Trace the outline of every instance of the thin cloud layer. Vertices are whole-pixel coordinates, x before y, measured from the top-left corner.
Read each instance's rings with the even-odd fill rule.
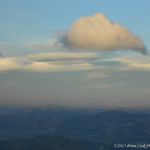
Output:
[[[109,59],[105,59],[105,61],[119,61],[120,63],[120,68],[117,69],[119,70],[133,70],[131,71],[135,70],[146,71],[150,71],[150,58],[149,56],[137,55],[125,55],[118,57]]]
[[[100,55],[89,53],[73,53],[57,52],[55,53],[53,52],[49,53],[46,53],[32,54],[22,57],[10,57],[0,58],[0,72],[3,72],[11,70],[27,70],[43,72],[43,71],[46,72],[73,71],[90,70],[98,68],[90,63],[90,59],[93,58],[98,58],[99,56]],[[67,58],[71,58],[66,62],[65,63],[65,59],[68,59]],[[84,59],[84,61],[79,60],[81,59]],[[72,59],[73,57],[73,61]],[[46,58],[46,62],[45,60]],[[63,62],[62,60],[63,58]]]
[[[131,50],[143,53],[143,54],[147,54],[147,51],[142,40],[137,36],[132,33],[129,29],[116,22],[111,22],[105,15],[101,13],[97,13],[92,16],[84,17],[82,17],[76,20],[71,26],[69,31],[65,31],[58,33],[59,40],[67,47],[70,49],[73,48],[91,50],[113,51],[120,50]]]
[[[71,71],[92,70],[96,70],[96,73],[95,71],[88,74],[85,74],[86,79],[98,78],[102,78],[109,77],[109,75],[102,72],[104,71],[113,70],[117,71],[124,70],[143,70],[150,71],[150,58],[148,55],[146,56],[138,54],[136,55],[125,55],[113,58],[106,59],[100,58],[100,55],[96,53],[88,53],[62,52],[51,52],[49,53],[42,53],[32,54],[21,57],[1,57],[0,60],[0,72],[4,72],[12,70],[26,70],[44,72],[58,72]],[[113,65],[113,69],[111,63],[113,62],[120,62],[118,63]],[[102,65],[105,61],[107,65]],[[100,63],[103,62],[102,64]]]
[[[10,48],[14,45],[12,43],[6,42],[0,42],[0,50],[2,51],[6,49]]]
[[[120,84],[96,84],[94,85],[84,86],[80,88],[85,89],[93,89],[106,88],[110,88],[118,86],[120,86]]]
[[[104,73],[98,72],[94,72],[96,73],[92,73],[86,74],[86,76],[88,79],[97,78],[102,78],[109,77],[109,75]]]
[[[99,56],[98,54],[94,53],[81,53],[65,52],[52,52],[48,53],[43,53],[31,54],[26,57],[33,60],[45,59],[52,58],[54,59],[58,58],[57,59],[63,58],[65,59],[67,58],[74,59],[72,58],[77,59],[85,59],[94,58],[98,58]]]
[[[55,50],[59,49],[63,49],[63,45],[64,44],[60,43],[61,42],[56,39],[51,39],[43,42],[32,42],[27,44],[27,46],[30,46],[34,48],[34,49],[43,50],[49,50],[54,49]]]
[[[0,57],[3,57],[3,55],[0,51]]]

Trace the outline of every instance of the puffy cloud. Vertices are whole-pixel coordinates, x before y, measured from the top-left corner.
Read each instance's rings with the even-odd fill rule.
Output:
[[[101,13],[97,13],[92,16],[84,17],[82,17],[76,20],[71,26],[69,31],[61,31],[58,35],[59,38],[64,45],[69,48],[74,48],[91,50],[95,49],[96,50],[101,50],[105,51],[110,50],[114,51],[117,50],[132,50],[140,52],[144,54],[146,54],[147,53],[146,48],[140,38],[132,33],[129,29],[116,22],[112,22]]]

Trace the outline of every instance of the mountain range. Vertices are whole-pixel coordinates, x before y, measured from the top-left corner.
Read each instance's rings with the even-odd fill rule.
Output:
[[[40,139],[44,140],[54,138],[55,138],[57,142],[57,138],[64,138],[70,139],[71,136],[74,144],[74,139],[83,140],[87,141],[88,146],[88,142],[93,144],[95,147],[103,145],[111,150],[114,143],[149,143],[150,139],[150,114],[133,110],[128,111],[111,109],[110,110],[102,109],[95,110],[78,108],[69,108],[57,106],[39,107],[21,108],[14,111],[10,111],[6,113],[2,113],[0,116],[0,139],[2,146],[4,141],[11,142],[6,144],[11,146],[12,141],[16,140],[21,146],[20,139],[22,143],[30,142],[27,144],[31,145],[30,140],[36,141],[35,143]],[[111,148],[109,147],[111,144]]]

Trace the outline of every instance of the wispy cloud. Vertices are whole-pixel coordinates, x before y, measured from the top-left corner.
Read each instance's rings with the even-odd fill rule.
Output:
[[[83,86],[80,88],[85,89],[98,89],[101,88],[99,89],[112,88],[118,86],[120,86],[120,84],[95,84],[93,85]]]
[[[132,33],[127,27],[123,27],[122,25],[117,22],[111,22],[105,15],[101,13],[97,13],[92,16],[82,17],[76,20],[71,26],[69,31],[59,31],[58,34],[59,39],[64,45],[65,46],[69,48],[92,50],[94,49],[99,50],[105,51],[128,50],[132,50],[140,52],[144,54],[146,54],[147,53],[146,48],[142,40],[137,36]]]
[[[8,58],[4,57],[6,58],[0,58],[0,72],[4,72],[8,70],[17,70],[22,69],[22,65],[19,63],[23,61],[23,60],[17,58],[11,57],[6,57]]]
[[[63,49],[64,48],[63,45],[59,40],[55,39],[51,39],[46,41],[40,42],[32,42],[27,44],[27,46],[33,47],[34,49],[41,50],[52,50]]]
[[[6,81],[2,83],[2,86],[9,87],[13,87],[15,84],[15,82],[10,81]]]
[[[10,57],[0,58],[0,72],[2,72],[12,70],[23,70],[42,71],[54,72],[57,71],[71,71],[90,70],[94,69],[99,68],[91,64],[89,59],[99,57],[99,55],[90,53],[71,53],[59,52],[55,53],[51,52],[52,53],[45,53],[33,54],[22,57]],[[71,58],[66,62],[65,63],[65,59],[68,59],[67,58]],[[54,61],[50,60],[52,59],[57,59]],[[84,61],[80,60],[81,58],[85,60]],[[47,61],[44,60],[46,59]],[[63,61],[61,60],[64,59]]]
[[[87,76],[85,77],[89,79],[96,78],[102,78],[109,77],[109,75],[104,73],[94,72],[96,73],[91,73],[84,75]]]
[[[96,58],[100,57],[100,55],[95,53],[83,53],[67,52],[50,52],[48,53],[43,53],[31,54],[27,56],[28,59],[35,60],[46,59],[51,58],[55,58],[53,59],[60,58],[58,59],[62,58],[67,59],[65,58],[74,59],[83,59]]]
[[[73,71],[90,70],[94,70],[92,71],[94,72],[85,74],[85,77],[89,79],[96,78],[102,78],[109,77],[109,75],[103,72],[105,72],[127,70],[145,70],[150,71],[150,58],[148,55],[146,56],[138,54],[136,55],[129,55],[117,56],[113,58],[107,59],[102,59],[98,53],[90,53],[84,52],[86,53],[69,52],[50,52],[48,53],[40,53],[32,54],[20,57],[1,57],[0,60],[0,72],[5,72],[11,70],[21,70],[42,71],[52,72],[65,71]],[[113,66],[112,68],[112,64],[113,62]]]
[[[3,55],[0,51],[0,57],[3,57]]]
[[[104,59],[107,61],[119,61],[121,64],[121,66],[119,70],[143,70],[150,71],[150,58],[149,56],[137,55],[125,55],[123,56],[122,56],[114,58],[108,59]]]
[[[2,51],[6,49],[11,48],[14,44],[7,42],[0,42],[0,50]]]

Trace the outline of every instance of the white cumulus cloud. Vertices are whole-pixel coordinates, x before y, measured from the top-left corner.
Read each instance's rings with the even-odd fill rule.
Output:
[[[122,25],[117,22],[112,22],[102,13],[97,13],[92,16],[82,17],[76,20],[71,26],[69,31],[64,31],[59,33],[58,36],[60,40],[66,47],[70,48],[74,48],[91,50],[95,49],[96,50],[101,50],[105,51],[110,50],[114,51],[117,50],[132,50],[140,52],[144,54],[148,53],[147,52],[143,42],[140,38],[132,33],[127,27],[123,27]]]

